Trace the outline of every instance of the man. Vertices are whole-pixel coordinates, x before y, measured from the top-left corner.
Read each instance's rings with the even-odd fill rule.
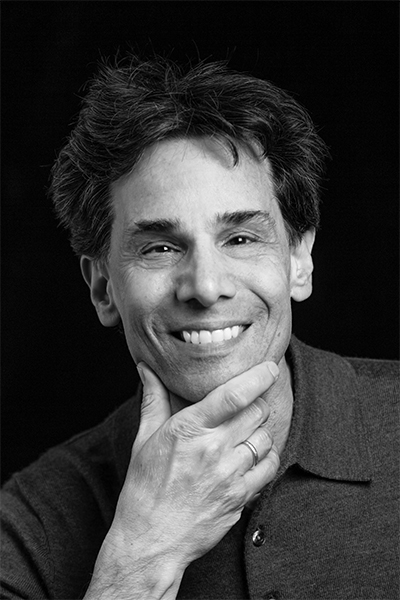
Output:
[[[343,358],[307,347],[291,336],[291,300],[303,301],[311,294],[312,248],[319,221],[318,186],[326,151],[306,112],[288,95],[267,82],[233,72],[219,64],[202,64],[184,74],[171,62],[159,59],[143,62],[132,56],[125,64],[103,67],[91,84],[78,121],[53,170],[51,191],[59,218],[67,226],[101,324],[112,327],[121,325],[143,384],[137,395],[102,424],[51,451],[6,484],[3,493],[3,598],[169,599],[186,598],[390,599],[398,596],[398,474],[394,442],[397,368],[394,363]]]

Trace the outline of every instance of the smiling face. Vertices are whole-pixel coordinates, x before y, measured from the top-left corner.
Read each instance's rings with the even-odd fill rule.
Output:
[[[234,166],[232,156],[222,144],[205,139],[179,139],[161,142],[147,151],[133,173],[112,184],[112,195],[115,217],[112,229],[109,262],[87,279],[92,288],[92,296],[103,324],[112,325],[120,316],[131,355],[136,363],[143,360],[156,372],[170,391],[192,402],[200,400],[215,387],[263,360],[282,361],[290,339],[291,327],[290,298],[304,299],[308,294],[310,272],[305,276],[304,243],[291,249],[278,203],[275,198],[267,161],[260,161],[242,149],[238,165]],[[101,278],[105,283],[105,294],[95,294]]]

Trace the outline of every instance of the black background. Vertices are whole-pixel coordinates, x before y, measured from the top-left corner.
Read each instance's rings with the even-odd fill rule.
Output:
[[[126,50],[129,44],[142,51],[170,52],[177,60],[197,57],[221,59],[232,55],[231,66],[269,79],[289,91],[310,111],[332,153],[323,199],[323,223],[315,248],[314,296],[294,309],[294,332],[306,342],[347,355],[393,358],[398,356],[398,2],[64,2],[2,2],[2,10],[2,370],[2,417],[3,479],[32,460],[46,448],[98,422],[132,392],[138,378],[121,334],[100,326],[65,233],[57,227],[45,192],[49,169],[78,110],[83,84],[94,71],[99,56]]]

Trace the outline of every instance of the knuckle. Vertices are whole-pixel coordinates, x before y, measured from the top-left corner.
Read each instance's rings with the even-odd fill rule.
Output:
[[[271,433],[267,427],[261,427],[260,429],[261,439],[263,443],[267,446],[269,450],[272,448],[273,444],[273,438]]]
[[[151,392],[146,392],[148,393],[143,394],[143,397],[141,407],[142,414],[150,409],[156,400],[156,394],[155,394]]]
[[[225,391],[224,398],[225,403],[227,404],[228,408],[237,411],[244,408],[245,404],[243,400],[243,396],[239,388],[232,388],[228,387]]]
[[[249,373],[246,381],[244,385],[246,390],[256,390],[257,395],[258,394],[267,387],[266,384],[266,379],[263,372],[259,370],[254,370]]]
[[[176,418],[176,415],[170,419],[166,430],[171,440],[175,440],[175,442],[186,442],[196,438],[199,434],[199,428],[196,422],[191,420]]]
[[[217,461],[219,458],[222,452],[221,446],[219,442],[217,440],[213,439],[209,439],[205,447],[204,451],[205,455],[211,458],[212,460]]]
[[[209,473],[213,472],[214,474],[219,472],[222,467],[222,463],[223,449],[220,443],[216,440],[207,440],[207,443],[204,443],[197,445],[195,451],[198,459],[202,466],[202,468],[206,469]]]
[[[260,402],[256,400],[249,406],[246,412],[252,417],[253,417],[254,421],[261,423],[264,421],[265,417],[265,411],[263,405],[265,402],[261,400]]]
[[[227,489],[231,490],[232,486],[232,481],[233,477],[231,469],[229,464],[225,461],[219,461],[216,465],[216,473],[217,471],[219,481],[223,483]]]

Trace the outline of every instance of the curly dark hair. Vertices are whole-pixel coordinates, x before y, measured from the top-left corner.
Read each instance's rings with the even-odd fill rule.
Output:
[[[75,126],[53,167],[49,192],[61,223],[69,229],[72,248],[79,255],[86,255],[95,260],[102,260],[108,257],[113,211],[110,196],[110,184],[132,171],[148,146],[165,139],[210,136],[223,140],[232,152],[235,165],[239,159],[238,146],[256,148],[260,159],[267,158],[271,167],[275,194],[281,210],[291,243],[296,243],[307,229],[319,226],[319,187],[327,151],[326,146],[317,133],[308,113],[289,95],[269,82],[229,69],[225,62],[202,62],[185,70],[169,59],[158,57],[143,61],[133,54],[120,61],[103,61],[97,74],[91,81]]]

